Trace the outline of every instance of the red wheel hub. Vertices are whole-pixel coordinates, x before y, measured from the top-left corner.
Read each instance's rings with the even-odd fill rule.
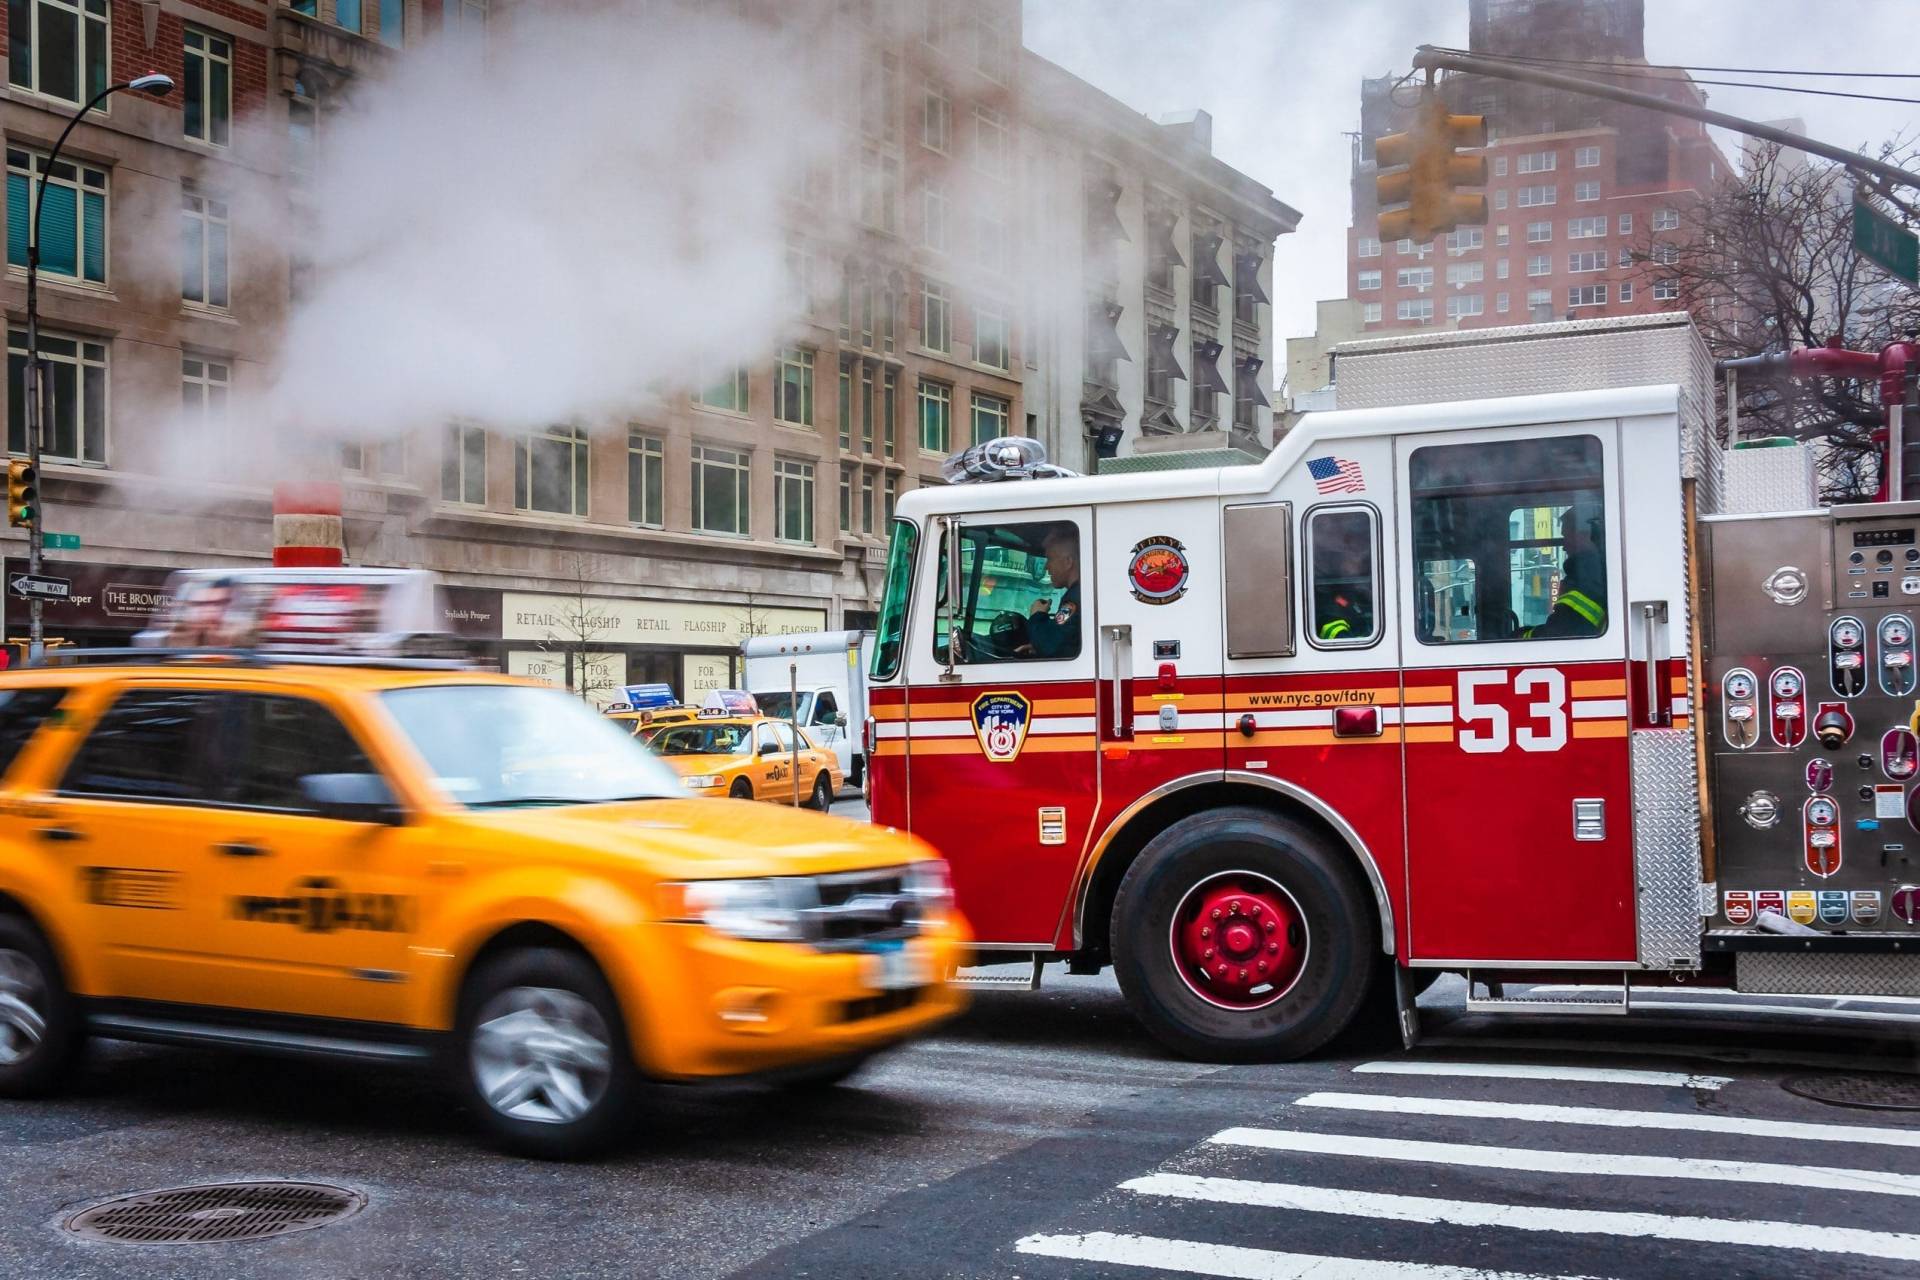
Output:
[[[1276,999],[1292,986],[1305,962],[1307,951],[1306,927],[1291,897],[1264,876],[1231,872],[1203,882],[1188,893],[1173,919],[1172,956],[1185,981],[1199,994],[1217,1004],[1236,1009],[1256,1009]]]

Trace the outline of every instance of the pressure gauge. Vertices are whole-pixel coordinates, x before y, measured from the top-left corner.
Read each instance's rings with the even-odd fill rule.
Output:
[[[1834,825],[1838,818],[1837,808],[1833,801],[1823,796],[1817,796],[1809,802],[1806,811],[1807,820],[1812,826],[1827,827]]]
[[[1833,641],[1836,648],[1848,650],[1857,649],[1864,639],[1862,627],[1857,621],[1849,618],[1840,620],[1835,626],[1833,632]]]
[[[1725,687],[1727,697],[1736,700],[1745,700],[1751,698],[1755,692],[1752,678],[1742,673],[1735,673],[1728,676]]]
[[[1774,675],[1771,687],[1776,698],[1788,699],[1798,697],[1802,687],[1802,678],[1796,670],[1784,669]]]

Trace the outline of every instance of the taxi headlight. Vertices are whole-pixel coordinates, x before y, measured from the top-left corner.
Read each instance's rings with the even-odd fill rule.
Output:
[[[774,941],[799,941],[803,939],[801,917],[796,903],[780,881],[764,879],[694,881],[680,886],[684,910],[682,918],[696,920],[719,933],[740,939]]]
[[[914,904],[914,924],[925,924],[937,922],[943,919],[953,907],[954,899],[949,866],[943,859],[935,858],[907,865],[903,880],[904,891]]]
[[[682,782],[683,786],[689,789],[703,789],[718,788],[724,784],[724,778],[717,775],[695,775],[683,777]]]

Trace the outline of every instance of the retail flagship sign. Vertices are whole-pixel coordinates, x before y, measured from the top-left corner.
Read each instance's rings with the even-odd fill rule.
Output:
[[[564,642],[593,646],[609,644],[648,644],[678,647],[735,647],[754,635],[807,633],[826,629],[825,611],[779,607],[693,603],[509,592],[502,597],[502,635],[505,640]]]

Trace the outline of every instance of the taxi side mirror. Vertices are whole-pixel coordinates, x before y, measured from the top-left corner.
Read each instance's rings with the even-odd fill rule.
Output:
[[[302,793],[317,815],[332,820],[367,824],[400,825],[404,819],[395,796],[384,778],[376,773],[332,773],[308,775],[300,780]]]

